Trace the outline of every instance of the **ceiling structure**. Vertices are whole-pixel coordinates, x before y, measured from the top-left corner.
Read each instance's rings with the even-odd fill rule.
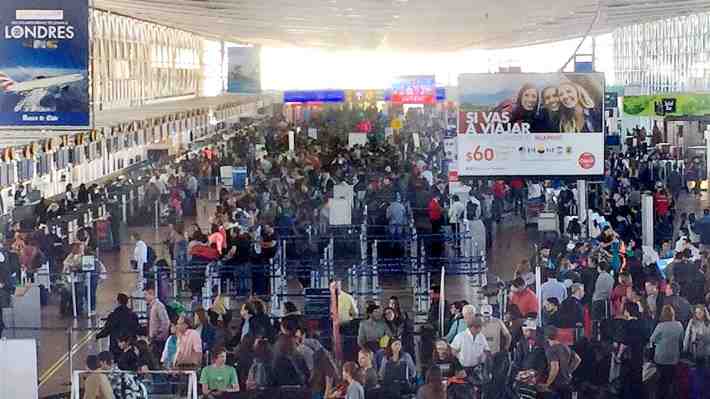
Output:
[[[581,37],[586,33],[599,11],[599,17],[591,30],[591,34],[608,33],[616,27],[694,13],[710,11],[710,0],[536,0],[443,0],[439,1],[423,0],[94,0],[94,7],[229,41],[274,46],[318,47],[344,49],[385,49],[428,52],[451,51],[471,48],[488,49],[515,47]]]

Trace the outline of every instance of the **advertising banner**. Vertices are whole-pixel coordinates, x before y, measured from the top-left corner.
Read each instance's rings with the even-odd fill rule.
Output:
[[[232,47],[228,48],[228,84],[227,91],[231,93],[247,93],[252,94],[261,92],[260,53],[260,47],[254,46],[252,47]]]
[[[316,91],[284,91],[283,96],[283,103],[317,103],[319,102],[328,103],[342,102],[345,101],[346,96],[344,90],[320,90]]]
[[[636,116],[701,116],[710,115],[710,94],[702,93],[666,93],[659,95],[623,96],[623,111],[625,115]]]
[[[0,4],[0,108],[0,127],[17,128],[91,128],[88,64],[89,54],[88,0],[2,0]]]
[[[604,74],[592,73],[551,73],[547,74],[465,74],[459,76],[459,95],[460,101],[457,146],[459,176],[558,175],[602,175],[604,163],[604,120],[603,115],[604,93]]]
[[[425,75],[423,76],[402,76],[395,79],[392,86],[391,98],[391,102],[403,104],[436,104],[436,92],[435,77],[432,75]]]

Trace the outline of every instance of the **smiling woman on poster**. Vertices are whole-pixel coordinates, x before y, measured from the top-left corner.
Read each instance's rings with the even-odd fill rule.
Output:
[[[533,132],[560,132],[560,106],[559,91],[557,87],[553,86],[547,86],[541,90],[541,104],[539,113],[533,128]]]
[[[521,88],[518,93],[513,109],[511,117],[511,123],[515,124],[526,123],[530,128],[535,121],[536,117],[539,100],[539,96],[537,88],[533,85],[529,83],[525,83]]]
[[[601,120],[601,113],[597,104],[587,89],[580,84],[569,80],[564,80],[560,82],[559,91],[559,100],[561,104],[560,113],[560,132],[567,133],[602,133]]]

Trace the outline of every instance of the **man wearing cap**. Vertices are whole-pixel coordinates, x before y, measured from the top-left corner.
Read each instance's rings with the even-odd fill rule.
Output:
[[[465,305],[462,311],[464,319],[468,325],[468,329],[458,334],[452,343],[452,349],[461,364],[468,372],[473,368],[483,363],[490,352],[490,348],[485,337],[481,332],[483,327],[483,322],[480,318],[475,316],[475,308],[471,305]]]
[[[512,341],[512,337],[508,329],[503,322],[492,315],[492,305],[486,304],[481,306],[481,314],[483,322],[482,334],[486,337],[491,353],[494,354],[501,352],[507,352]]]
[[[518,342],[513,352],[513,362],[522,369],[542,370],[544,367],[544,344],[542,334],[538,333],[536,319],[529,318],[524,321],[522,328],[523,336]]]

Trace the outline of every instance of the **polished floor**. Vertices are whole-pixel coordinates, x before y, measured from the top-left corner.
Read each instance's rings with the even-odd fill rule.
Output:
[[[130,268],[129,261],[132,255],[133,247],[132,242],[123,242],[120,251],[100,254],[109,272],[108,278],[99,285],[97,300],[98,317],[90,318],[82,317],[77,321],[59,315],[59,298],[55,296],[50,297],[50,304],[42,309],[42,330],[37,334],[38,342],[38,364],[40,380],[40,398],[64,392],[68,392],[72,370],[85,370],[84,360],[87,354],[95,353],[108,347],[106,340],[97,341],[94,337],[98,319],[108,314],[115,305],[114,300],[117,293],[124,292],[130,293],[131,288],[135,287],[136,275]],[[493,246],[488,256],[489,272],[505,280],[511,279],[515,265],[532,254],[532,246],[538,234],[533,228],[528,229],[524,227],[520,218],[512,215],[495,228]],[[149,227],[128,229],[142,233],[143,238],[155,249],[159,258],[166,256],[167,248],[160,243],[167,237],[167,228],[163,227],[157,232]],[[401,297],[405,309],[412,305],[412,292],[403,287],[402,280],[392,279],[384,279],[383,283],[385,298],[391,295],[397,295]],[[467,292],[464,278],[451,276],[447,280],[447,298],[452,301],[466,298]],[[682,196],[679,209],[692,210],[701,213],[702,208],[710,206],[710,201],[707,194],[703,194],[702,199],[686,196]],[[204,203],[198,207],[198,218],[202,223],[206,223],[206,216],[214,207],[214,203]],[[9,338],[16,334],[29,334],[29,331],[7,331]],[[298,282],[294,280],[289,282],[289,289],[298,289]],[[71,356],[67,356],[70,347],[74,349]],[[294,300],[299,306],[303,301]]]

